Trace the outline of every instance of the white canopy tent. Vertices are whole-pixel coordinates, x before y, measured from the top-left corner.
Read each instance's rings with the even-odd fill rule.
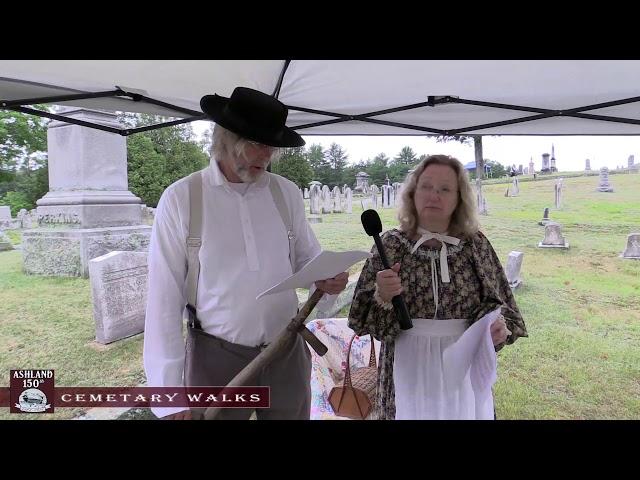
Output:
[[[0,108],[47,116],[71,123],[85,124],[74,119],[34,111],[29,105],[44,103],[161,115],[180,119],[160,126],[204,119],[198,103],[203,95],[216,93],[228,97],[236,86],[251,87],[276,96],[290,108],[287,125],[307,135],[640,135],[640,61],[584,60],[240,60],[187,61],[183,60],[5,60],[0,62]],[[124,136],[142,129],[112,130]],[[105,126],[86,124],[94,128],[109,129]]]

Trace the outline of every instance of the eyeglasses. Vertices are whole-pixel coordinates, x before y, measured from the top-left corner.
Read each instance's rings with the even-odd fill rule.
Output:
[[[445,197],[457,194],[457,190],[447,186],[441,187],[440,189],[436,189],[432,184],[425,183],[418,186],[418,190],[422,192],[431,194],[436,193],[437,195]]]
[[[264,144],[263,143],[251,140],[247,140],[247,144],[248,143],[254,147],[260,149],[266,149],[270,151],[278,150],[276,149],[279,147],[276,147]]]

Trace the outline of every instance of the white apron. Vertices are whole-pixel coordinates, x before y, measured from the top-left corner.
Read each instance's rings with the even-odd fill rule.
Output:
[[[396,419],[494,419],[492,387],[497,378],[495,350],[491,339],[490,326],[500,314],[500,307],[467,328],[468,321],[464,319],[435,320],[431,319],[413,319],[414,328],[400,332],[395,342],[393,375],[395,390]]]

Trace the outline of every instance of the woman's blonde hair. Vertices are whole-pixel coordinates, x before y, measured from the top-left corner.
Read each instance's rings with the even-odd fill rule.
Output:
[[[458,182],[458,204],[452,215],[448,231],[451,236],[469,237],[476,233],[479,227],[475,194],[463,166],[459,160],[453,157],[445,155],[430,155],[418,164],[413,171],[408,174],[402,187],[400,206],[398,212],[398,219],[400,223],[400,229],[411,235],[415,235],[418,225],[418,215],[415,207],[414,198],[419,177],[429,165],[435,164],[449,166],[456,174]]]

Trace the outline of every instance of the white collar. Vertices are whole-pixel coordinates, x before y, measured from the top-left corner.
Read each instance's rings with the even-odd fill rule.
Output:
[[[446,235],[446,232],[442,234],[429,231],[418,226],[417,232],[422,235],[415,244],[410,253],[415,253],[421,244],[431,239],[439,240],[442,243],[440,251],[440,258],[441,278],[444,283],[449,283],[450,279],[447,258],[447,243],[454,245],[458,245],[461,241],[458,238]]]

